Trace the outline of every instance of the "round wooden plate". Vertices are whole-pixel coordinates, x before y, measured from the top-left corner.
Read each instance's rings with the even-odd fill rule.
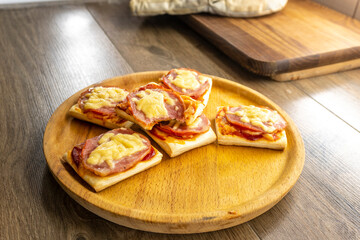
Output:
[[[248,104],[267,106],[278,111],[288,123],[287,131],[288,145],[284,151],[245,147],[225,146],[214,143],[185,153],[175,158],[170,158],[160,149],[156,143],[152,142],[164,155],[162,162],[158,165],[123,181],[98,193],[92,190],[72,169],[69,165],[61,160],[63,154],[77,144],[82,142],[86,139],[107,131],[103,128],[68,116],[67,111],[76,101],[81,91],[73,95],[57,108],[48,123],[45,132],[43,142],[44,153],[49,167],[56,180],[69,195],[80,204],[92,212],[108,220],[128,227],[152,232],[171,233],[195,233],[219,230],[240,224],[252,219],[268,210],[284,197],[293,186],[300,175],[304,164],[305,152],[302,139],[297,128],[289,116],[274,103],[259,93],[242,85],[212,75],[213,81],[213,86],[208,105],[204,112],[211,120],[213,130],[217,106]],[[156,81],[166,72],[158,71],[131,74],[106,80],[96,85],[117,86],[131,90],[152,81]]]

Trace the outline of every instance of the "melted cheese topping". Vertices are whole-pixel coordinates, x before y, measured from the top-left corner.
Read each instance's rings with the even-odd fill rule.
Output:
[[[175,103],[174,99],[171,98],[167,92],[160,92],[164,95],[164,99],[166,103],[172,106],[176,104]]]
[[[186,70],[180,70],[178,69],[174,71],[177,75],[175,79],[169,78],[172,84],[176,85],[178,87],[182,88],[182,91],[187,91],[183,89],[189,89],[194,90],[200,87],[200,84],[196,77],[197,75],[197,73],[192,71]]]
[[[175,120],[171,120],[169,123],[169,126],[174,129],[176,129],[174,130],[178,129],[181,124],[181,123]]]
[[[202,120],[199,116],[194,122],[189,125],[188,124],[188,128],[193,129],[197,128],[202,122]],[[169,123],[169,127],[170,127],[176,130],[177,129],[179,128],[182,123],[178,121],[174,120],[171,120]]]
[[[128,92],[122,89],[118,88],[95,87],[92,92],[85,95],[88,99],[85,101],[84,105],[84,109],[98,109],[102,107],[114,107],[116,106],[116,102],[119,102],[124,100],[128,94]]]
[[[202,119],[199,117],[197,117],[195,121],[189,125],[188,126],[189,128],[194,129],[198,127],[202,122]]]
[[[199,79],[200,83],[202,84],[206,82],[206,81],[210,81],[211,79],[211,78],[201,75],[200,74]]]
[[[255,126],[259,127],[268,133],[274,132],[276,129],[273,125],[275,124],[274,123],[278,121],[278,115],[276,111],[272,111],[268,109],[256,107],[251,105],[252,106],[246,106],[242,107],[242,109],[231,114],[234,114],[238,116],[239,116],[241,121],[245,123],[249,123]],[[267,125],[263,124],[267,122]],[[232,112],[228,112],[226,113],[230,113]]]
[[[165,106],[165,101],[170,101],[165,99],[170,99],[169,95],[168,95],[165,91],[166,95],[162,92],[155,91],[148,89],[144,90],[146,91],[140,91],[136,96],[141,98],[135,100],[137,110],[142,111],[148,119],[149,118],[156,118],[169,116],[167,110]],[[172,102],[170,102],[174,104],[176,103]],[[174,101],[172,98],[171,101]]]
[[[115,135],[112,133],[107,133],[102,136],[98,142],[100,145],[93,150],[87,160],[87,163],[93,165],[98,165],[106,162],[110,168],[114,168],[115,166],[114,160],[117,160],[123,157],[129,156],[133,154],[146,148],[146,146],[143,141],[143,140],[138,133],[130,134],[122,134],[120,133]]]
[[[273,141],[274,141],[274,136],[271,134],[264,134],[263,137],[268,140]]]

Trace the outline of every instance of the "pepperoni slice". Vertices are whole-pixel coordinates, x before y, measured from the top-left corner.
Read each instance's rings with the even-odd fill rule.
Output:
[[[184,103],[181,97],[176,93],[161,86],[154,83],[150,83],[132,92],[127,96],[127,100],[130,112],[133,117],[139,122],[146,126],[150,129],[157,123],[163,121],[176,120],[181,122],[185,121],[184,113],[185,109]],[[170,99],[164,99],[164,105],[166,109],[166,115],[159,116],[155,117],[148,117],[145,112],[137,108],[137,102],[146,96],[139,96],[143,93],[147,96],[146,90],[148,90],[166,95]]]
[[[120,103],[121,103],[127,99],[125,98],[121,101],[112,101],[112,106],[101,107],[96,109],[85,109],[84,107],[86,103],[89,99],[89,93],[91,93],[93,92],[95,88],[89,88],[81,94],[78,100],[78,103],[79,107],[83,112],[84,113],[88,113],[90,112],[96,115],[105,116],[118,116],[116,115],[115,106]],[[101,87],[104,88],[117,88],[115,87]]]
[[[168,72],[165,76],[163,76],[161,80],[165,86],[176,92],[180,94],[189,96],[195,99],[197,99],[201,97],[208,90],[211,84],[207,81],[200,81],[199,76],[202,74],[197,71],[192,69],[182,68],[178,68],[180,69],[173,69]],[[177,73],[180,71],[188,71],[192,73],[198,83],[198,87],[194,89],[188,88],[183,88],[173,83],[175,81],[179,74]]]
[[[80,144],[74,147],[71,154],[73,160],[77,167],[78,167],[81,161],[80,156],[81,156],[82,148],[83,150],[84,143],[83,143],[81,144]]]
[[[167,134],[179,137],[187,137],[193,135],[199,134],[208,131],[210,127],[210,123],[209,119],[204,115],[206,114],[201,114],[194,122],[192,125],[187,125],[183,123],[184,124],[177,125],[176,122],[163,122],[156,125],[156,128],[160,130],[161,131],[168,133]]]
[[[253,141],[259,139],[263,137],[264,133],[250,130],[236,125],[232,125],[227,119],[225,116],[225,109],[227,108],[223,108],[217,115],[215,120],[219,130],[223,135],[234,135]]]
[[[150,153],[151,153],[151,144],[149,140],[144,135],[139,134],[143,141],[145,148],[130,155],[122,157],[123,158],[113,160],[114,166],[112,169],[105,161],[100,164],[93,165],[88,163],[87,160],[92,152],[100,145],[98,142],[105,133],[98,136],[87,140],[83,143],[73,148],[72,156],[79,160],[74,160],[75,164],[78,161],[82,163],[85,168],[97,175],[102,176],[106,176],[115,173],[122,172],[130,168],[140,161]],[[106,133],[112,133],[116,135],[120,133],[123,134],[134,134],[135,132],[129,129],[121,128],[115,129]],[[81,150],[80,156],[79,154],[79,150]]]
[[[238,107],[228,107],[225,112],[225,116],[229,123],[240,128],[245,129],[252,131],[264,133],[270,133],[277,132],[282,130],[286,127],[286,123],[284,119],[275,111],[264,107],[253,107],[259,109],[259,111],[262,109],[266,109],[271,117],[272,118],[276,119],[276,122],[271,122],[268,118],[266,121],[262,121],[262,123],[265,127],[269,127],[272,129],[267,131],[266,130],[259,126],[255,126],[251,121],[249,122],[243,122],[242,117],[236,114],[235,113],[242,110],[245,106],[240,106]]]
[[[140,161],[145,161],[149,160],[154,157],[156,153],[153,147],[152,146],[150,152]]]

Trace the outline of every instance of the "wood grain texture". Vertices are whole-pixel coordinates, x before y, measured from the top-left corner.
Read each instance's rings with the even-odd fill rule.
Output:
[[[360,19],[360,4],[359,1],[355,9],[354,14],[354,18],[358,19],[359,21]]]
[[[358,107],[340,112],[341,108],[332,103],[356,104],[360,82],[359,70],[355,70],[292,82],[279,83],[253,74],[243,69],[202,37],[190,29],[179,19],[167,16],[148,18],[132,18],[126,0],[117,5],[95,4],[73,6],[21,9],[14,11],[0,11],[0,48],[2,55],[0,59],[0,97],[2,105],[0,109],[0,131],[4,139],[0,144],[0,170],[2,195],[0,199],[0,239],[170,239],[186,240],[205,239],[356,239],[360,239],[359,198],[360,172],[358,160],[360,156],[359,147],[360,139],[355,116],[360,115]],[[42,138],[47,121],[59,104],[77,91],[91,84],[113,76],[122,75],[133,71],[164,70],[181,66],[195,68],[201,72],[226,78],[248,86],[265,95],[286,111],[298,126],[304,140],[306,152],[306,160],[302,174],[292,190],[280,202],[267,212],[247,223],[232,228],[209,233],[185,235],[172,235],[151,233],[135,230],[117,225],[101,218],[82,207],[64,192],[48,170],[42,151]],[[66,33],[64,27],[70,18],[88,19],[89,25],[74,21],[71,25],[78,26],[73,34]],[[332,18],[335,24],[352,25],[348,18]],[[87,55],[87,48],[97,53]]]
[[[339,2],[340,1],[332,0],[313,0],[316,2],[322,5],[326,6],[344,14],[349,15],[347,16],[353,17],[354,11],[356,8],[358,1],[359,0],[347,0]]]
[[[0,207],[0,239],[46,239],[52,236],[62,239],[71,238],[83,232],[95,232],[92,226],[88,224],[98,218],[79,207],[63,192],[51,175],[47,167],[42,148],[42,137],[46,123],[57,106],[72,94],[75,89],[79,89],[93,83],[112,76],[127,73],[132,71],[128,64],[124,61],[85,8],[80,6],[63,6],[65,7],[31,9],[0,12],[0,81],[1,103],[0,118],[2,122],[0,129],[3,139],[0,149],[1,182],[0,187],[2,193]],[[107,226],[103,221],[95,220],[95,225]]]
[[[327,108],[337,116],[342,119],[348,124],[358,131],[360,131],[360,112],[356,109],[360,109],[360,85],[359,81],[360,75],[360,71],[349,71],[342,74],[337,74],[305,80],[294,83],[298,88],[307,93],[319,103]]]
[[[257,236],[263,239],[312,239],[316,238],[335,239],[356,239],[360,237],[359,224],[359,208],[357,202],[359,198],[357,187],[359,183],[359,166],[356,162],[359,157],[359,153],[356,149],[360,140],[358,136],[359,132],[352,128],[338,116],[333,114],[331,105],[323,106],[311,97],[307,92],[290,82],[281,83],[270,81],[239,68],[237,63],[230,60],[201,37],[195,34],[176,19],[167,16],[151,18],[135,18],[137,25],[130,28],[119,40],[117,30],[127,25],[115,16],[130,16],[125,3],[116,6],[100,6],[96,4],[87,5],[90,11],[115,45],[135,71],[142,71],[148,68],[136,60],[131,54],[133,49],[128,45],[122,44],[133,39],[146,39],[146,44],[137,46],[137,52],[151,59],[151,66],[155,69],[162,69],[166,67],[179,67],[184,66],[197,69],[202,72],[230,79],[250,87],[262,93],[274,101],[287,111],[298,125],[304,139],[307,154],[304,169],[306,177],[301,176],[299,181],[287,196],[268,212],[249,222]],[[358,70],[345,72],[354,78],[353,85],[360,84],[360,79],[355,77]],[[331,75],[334,79],[346,81],[345,73]],[[244,225],[231,228],[231,232],[239,233]],[[339,24],[346,24],[346,19],[331,19]],[[149,50],[151,46],[156,46],[161,50],[154,52]],[[318,92],[326,92],[327,88],[319,85]],[[325,82],[329,75],[315,78]],[[360,113],[357,109],[353,109],[348,115]],[[221,237],[210,234],[206,236],[216,239]],[[338,91],[339,97],[343,97],[344,91]],[[157,38],[157,33],[167,38]],[[168,57],[164,57],[163,52],[169,53]],[[349,95],[357,95],[350,90]],[[334,125],[338,129],[342,131],[334,131]],[[229,237],[235,239],[240,235],[234,236]],[[313,79],[300,80],[308,82]],[[337,86],[341,90],[341,84]]]
[[[216,114],[216,107],[221,106],[236,106],[240,104],[267,106],[279,112],[288,124],[287,129],[288,147],[283,151],[278,151],[266,149],[218,145],[214,143],[203,147],[194,149],[175,158],[165,157],[166,153],[162,150],[164,157],[162,163],[150,169],[98,193],[89,190],[87,185],[82,182],[76,174],[68,169],[66,164],[61,161],[63,154],[87,138],[99,135],[99,129],[94,126],[87,128],[82,128],[82,122],[75,120],[67,114],[69,109],[77,100],[80,93],[76,94],[62,104],[54,113],[48,123],[44,136],[44,152],[51,171],[67,193],[87,209],[111,221],[133,228],[148,231],[167,233],[194,233],[212,231],[230,227],[247,221],[261,214],[270,208],[282,198],[292,188],[299,176],[303,167],[305,154],[301,137],[296,127],[290,118],[277,106],[260,94],[245,87],[217,77],[213,77],[213,86],[208,105],[204,112],[213,124]],[[130,89],[155,81],[168,72],[144,72],[106,80],[100,84],[106,86],[115,86]],[[153,141],[155,147],[160,149]],[[56,143],[60,143],[56,148]]]
[[[303,70],[286,73],[276,74],[271,76],[272,79],[279,81],[298,80],[300,79],[311,78],[319,76],[326,75],[331,73],[335,73],[350,70],[360,67],[360,59],[356,59],[354,60],[346,61],[344,62],[327,65],[321,66],[322,67],[311,68]]]
[[[241,65],[249,70],[261,75],[273,77],[275,79],[277,74],[288,73],[308,69],[335,64],[360,58],[360,22],[336,12],[309,1],[291,0],[282,12],[259,18],[242,19],[236,18],[225,18],[207,15],[196,15],[186,16],[182,18],[191,27],[200,33],[207,39]],[[299,78],[303,75],[298,74],[294,79]],[[355,67],[349,64],[348,68]],[[337,72],[336,68],[332,72]]]
[[[118,4],[111,5],[87,4],[88,8],[90,12],[104,30],[123,57],[132,65],[134,72],[138,72],[160,70],[166,70],[181,66],[194,68],[201,72],[209,72],[209,66],[203,64],[202,60],[211,58],[213,63],[212,67],[214,67],[224,59],[224,54],[221,59],[212,51],[207,51],[213,47],[189,30],[185,24],[176,18],[169,16],[147,17],[137,17],[131,16],[127,1],[122,1]]]

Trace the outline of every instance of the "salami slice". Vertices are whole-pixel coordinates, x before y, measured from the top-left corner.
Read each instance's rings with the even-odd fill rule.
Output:
[[[75,147],[72,152],[72,156],[75,163],[78,162],[82,164],[85,168],[97,175],[102,176],[106,176],[115,173],[122,172],[130,168],[140,161],[150,153],[151,153],[151,144],[149,140],[144,136],[129,129],[119,128],[120,129],[115,129],[103,134],[93,138],[86,140],[84,144],[81,144]],[[133,146],[125,140],[125,144],[119,147],[120,150],[126,151],[130,148],[134,148],[129,152],[132,154],[121,155],[120,159],[106,159],[95,164],[88,161],[92,157],[99,157],[95,155],[98,154],[97,150],[103,148],[105,153],[105,158],[109,155],[110,157],[116,155],[107,144],[113,139],[105,137],[106,134],[109,134],[106,136],[114,136],[118,135],[121,137],[125,135],[133,135],[135,134],[137,138],[141,139],[142,144],[138,151],[136,148],[138,146]],[[120,143],[115,141],[115,143],[111,141],[111,144],[115,144],[122,145],[121,140]],[[109,166],[109,161],[112,163]]]
[[[81,154],[84,144],[83,142],[82,144],[80,144],[74,147],[71,154],[73,160],[77,167],[78,167],[81,161]]]
[[[197,70],[182,68],[177,69],[173,69],[161,79],[164,85],[176,92],[180,94],[189,96],[195,99],[199,98],[210,88],[210,84]]]
[[[78,104],[83,113],[87,113],[91,112],[96,115],[105,116],[116,116],[115,107],[118,104],[122,102],[126,99],[128,92],[120,88],[112,87],[103,87],[99,86],[97,87],[91,88],[83,92],[80,96],[78,100]]]
[[[194,123],[190,125],[182,124],[179,123],[174,121],[166,122],[162,122],[157,125],[156,124],[156,128],[163,132],[165,132],[170,135],[172,135],[178,137],[187,137],[202,133],[208,131],[210,127],[210,123],[209,119],[204,115],[206,114],[201,114],[194,122]]]
[[[286,127],[286,123],[284,119],[275,111],[264,107],[246,106],[240,106],[238,107],[229,107],[226,109],[225,116],[228,121],[233,125],[241,128],[256,132],[267,133],[274,133],[282,130]]]
[[[140,161],[147,161],[154,157],[156,153],[153,147],[152,146],[150,152]]]
[[[253,141],[262,138],[264,134],[263,132],[256,131],[252,131],[246,128],[236,125],[231,124],[227,119],[225,115],[225,109],[227,108],[223,108],[217,115],[215,120],[218,127],[219,132],[220,131],[222,135],[234,135]]]
[[[185,109],[184,103],[180,96],[172,91],[164,88],[154,83],[150,83],[130,93],[127,97],[128,104],[131,115],[139,122],[150,129],[157,123],[163,121],[176,120],[181,122],[185,121],[184,113]]]

